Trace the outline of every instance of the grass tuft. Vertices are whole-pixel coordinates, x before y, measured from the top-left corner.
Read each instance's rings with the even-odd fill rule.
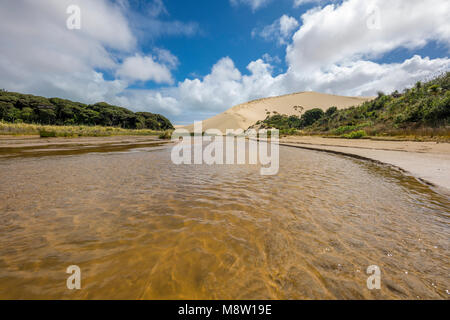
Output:
[[[340,137],[342,137],[348,139],[359,139],[363,138],[367,136],[366,132],[363,130],[357,130],[359,131],[354,131],[348,134],[345,134]]]

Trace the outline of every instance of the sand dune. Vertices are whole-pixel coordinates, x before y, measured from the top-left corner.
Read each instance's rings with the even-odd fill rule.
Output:
[[[294,109],[294,106],[302,106],[305,111],[315,108],[320,108],[324,110],[335,105],[339,109],[357,105],[374,98],[368,97],[349,97],[325,94],[313,92],[302,92],[298,93],[275,97],[266,98],[252,101],[235,106],[225,112],[203,121],[203,130],[214,128],[220,130],[225,133],[226,129],[247,129],[258,121],[266,118],[267,112],[271,112],[275,111],[281,114],[294,115],[299,115],[299,112]],[[193,125],[183,127],[190,131],[193,131]]]

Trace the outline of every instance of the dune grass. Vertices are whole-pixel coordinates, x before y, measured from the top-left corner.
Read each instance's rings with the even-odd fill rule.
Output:
[[[327,132],[296,130],[293,132],[280,130],[280,137],[291,136],[314,136],[326,138],[362,139],[389,141],[407,141],[430,142],[443,142],[450,143],[450,128],[428,128],[391,129],[390,130],[373,128],[366,128],[363,130],[346,130],[347,133]]]
[[[66,126],[46,125],[19,123],[11,123],[0,121],[0,135],[36,135],[47,138],[54,137],[101,137],[125,135],[142,136],[159,136],[162,132],[146,129],[126,129],[115,127],[93,126]]]

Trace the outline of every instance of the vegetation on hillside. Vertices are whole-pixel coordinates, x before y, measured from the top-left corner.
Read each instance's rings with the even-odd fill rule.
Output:
[[[304,134],[319,134],[337,136],[348,138],[361,138],[367,136],[399,135],[408,136],[437,136],[450,137],[450,71],[426,83],[418,82],[414,87],[406,89],[401,93],[396,91],[389,95],[379,92],[378,97],[361,105],[339,110],[335,107],[330,108],[325,112],[319,109],[308,110],[301,117],[276,114],[274,115],[269,114],[265,120],[256,124],[262,127],[279,129],[282,134],[293,134],[299,131]]]
[[[173,127],[169,120],[162,115],[145,112],[133,112],[125,108],[111,105],[104,102],[88,105],[81,103],[63,99],[53,98],[48,99],[43,97],[0,90],[0,120],[11,123],[24,123],[42,125],[57,125],[72,126],[77,125],[94,126],[117,127],[127,129],[146,129],[158,131],[171,130]]]
[[[318,120],[322,118],[325,114],[323,110],[319,108],[315,108],[305,112],[301,117],[294,115],[289,116],[280,114],[274,111],[274,114],[268,113],[268,114],[265,120],[256,122],[256,126],[262,128],[273,128],[278,129],[284,134],[291,134],[298,130],[302,129],[313,124]]]

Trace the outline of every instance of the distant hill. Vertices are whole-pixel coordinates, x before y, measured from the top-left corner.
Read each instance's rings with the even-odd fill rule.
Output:
[[[314,108],[318,108],[325,110],[331,106],[335,106],[339,108],[344,108],[361,104],[374,98],[371,97],[349,97],[332,95],[313,92],[302,92],[282,96],[266,98],[252,101],[235,106],[223,113],[203,121],[203,131],[212,128],[218,129],[225,133],[226,129],[247,129],[258,121],[263,120],[271,113],[291,115],[299,115],[302,111],[306,111]],[[184,127],[193,132],[193,125]]]
[[[57,98],[48,98],[37,96],[6,91],[2,90],[0,93],[0,119],[9,122],[17,122],[32,123],[50,125],[95,125],[120,127],[128,129],[135,129],[168,130],[173,129],[171,122],[162,115],[146,112],[133,112],[125,108],[111,105],[104,102],[89,105],[78,102]]]

